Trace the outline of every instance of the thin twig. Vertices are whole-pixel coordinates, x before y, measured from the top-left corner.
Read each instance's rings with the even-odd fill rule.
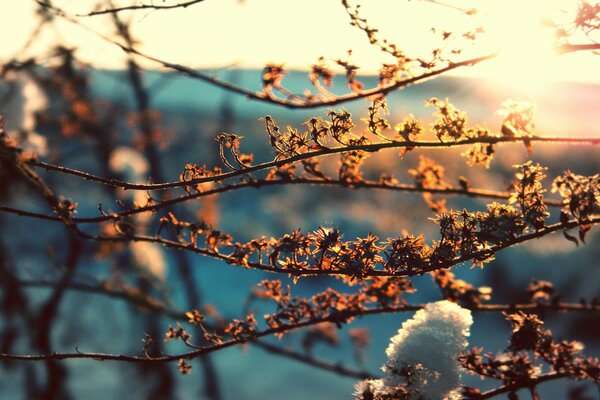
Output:
[[[106,282],[95,284],[80,282],[70,282],[65,286],[70,290],[79,291],[85,293],[96,294],[126,301],[131,304],[169,317],[178,320],[187,320],[185,313],[176,311],[167,306],[165,303],[133,287],[119,286],[112,287]],[[60,283],[44,280],[19,280],[18,284],[23,287],[54,287]]]
[[[358,379],[367,379],[372,378],[375,376],[367,371],[355,370],[347,367],[340,363],[335,364],[315,357],[310,355],[301,353],[284,347],[276,346],[264,341],[258,340],[251,342],[251,344],[268,352],[286,357],[320,369],[329,371],[340,375]]]
[[[479,400],[488,399],[509,392],[516,391],[523,388],[533,387],[541,383],[548,381],[560,379],[568,376],[568,374],[562,373],[553,372],[538,376],[538,377],[525,380],[517,384],[507,385],[503,385],[497,388],[492,389],[482,393],[478,396],[472,398]]]

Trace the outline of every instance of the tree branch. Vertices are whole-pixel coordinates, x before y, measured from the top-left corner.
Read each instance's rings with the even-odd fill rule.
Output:
[[[87,14],[79,14],[76,16],[83,17],[87,17],[108,14],[115,14],[124,11],[151,10],[164,10],[180,8],[186,8],[193,5],[203,2],[205,0],[192,0],[184,2],[169,5],[161,5],[147,4],[135,5],[102,9],[104,10],[93,11]]]
[[[581,51],[595,51],[600,50],[600,43],[592,43],[588,44],[565,44],[558,46],[558,54],[564,54]]]
[[[336,312],[323,317],[319,317],[289,325],[281,325],[275,328],[269,328],[255,333],[250,340],[238,338],[208,347],[199,348],[193,351],[172,355],[163,355],[156,357],[137,356],[117,354],[86,352],[64,353],[55,353],[35,355],[31,354],[14,354],[0,353],[0,359],[5,360],[38,361],[45,360],[92,359],[100,361],[116,361],[134,363],[157,363],[177,361],[181,359],[191,359],[220,350],[268,336],[291,331],[325,322],[340,323],[356,317],[368,315],[384,314],[404,312],[415,312],[425,306],[420,304],[418,305],[404,305],[396,307],[385,307],[357,310],[353,309]],[[528,304],[526,305],[496,305],[490,306],[482,305],[468,308],[474,311],[512,311],[520,309],[527,310],[552,310],[551,305],[548,309],[538,304]],[[579,304],[572,304],[569,309],[573,309],[597,312],[600,306],[586,306]]]
[[[112,237],[108,236],[98,236],[84,235],[87,239],[107,242],[140,241],[157,243],[169,248],[185,250],[227,262],[230,265],[235,265],[275,273],[279,273],[297,277],[306,276],[356,276],[357,271],[347,268],[331,270],[327,269],[319,269],[317,264],[314,268],[302,268],[286,269],[258,262],[248,262],[243,264],[232,254],[223,254],[204,248],[195,247],[191,244],[183,243],[154,236],[144,236],[136,235]],[[406,277],[422,275],[429,272],[450,268],[468,261],[482,257],[489,257],[502,250],[562,230],[571,229],[580,225],[579,221],[573,220],[566,222],[549,225],[537,231],[522,235],[491,246],[483,250],[456,257],[446,262],[437,263],[431,262],[419,269],[395,272],[388,272],[381,269],[371,269],[363,271],[361,276],[366,277],[373,276],[386,277],[390,276],[401,277]],[[589,225],[594,225],[600,223],[600,216],[588,220]]]
[[[538,376],[538,377],[523,381],[522,383],[509,385],[503,385],[497,388],[489,390],[480,394],[481,395],[472,398],[472,399],[481,400],[492,398],[498,396],[502,394],[519,390],[525,388],[534,387],[539,384],[548,381],[555,380],[563,378],[568,377],[568,374],[552,372]]]
[[[88,173],[39,161],[31,161],[32,165],[46,169],[80,177],[84,179],[129,190],[162,190],[177,187],[189,186],[209,182],[218,182],[235,177],[246,175],[254,172],[282,166],[311,158],[343,153],[358,150],[368,152],[376,152],[384,149],[413,148],[441,149],[476,144],[520,143],[524,142],[535,143],[563,143],[576,145],[587,144],[600,145],[600,138],[590,137],[571,137],[529,136],[525,137],[491,136],[458,140],[451,142],[429,141],[399,141],[395,140],[358,145],[341,146],[310,151],[284,159],[270,161],[245,168],[208,177],[192,179],[185,181],[170,182],[149,184],[140,184],[124,182],[104,178]]]
[[[394,81],[389,84],[358,92],[352,92],[332,98],[326,98],[314,101],[310,98],[299,100],[296,96],[291,100],[287,98],[278,98],[264,92],[257,92],[246,89],[185,66],[169,62],[142,52],[126,44],[121,43],[84,25],[77,19],[69,15],[61,9],[43,0],[35,0],[38,4],[52,11],[58,16],[72,23],[112,44],[121,48],[124,52],[138,56],[144,59],[158,64],[165,68],[175,71],[187,76],[213,85],[234,93],[242,95],[249,99],[261,101],[291,109],[306,109],[330,106],[378,95],[386,94],[392,91],[422,82],[450,71],[467,66],[471,66],[494,58],[498,55],[495,53],[451,63],[444,67],[429,71],[416,76]]]
[[[97,223],[118,220],[125,217],[146,212],[154,212],[167,207],[194,199],[220,194],[241,189],[285,185],[300,185],[331,186],[349,189],[362,189],[387,190],[416,193],[427,193],[452,196],[451,195],[502,200],[510,199],[510,193],[484,189],[455,187],[433,188],[426,188],[417,185],[397,183],[391,184],[374,181],[362,181],[349,184],[344,181],[337,179],[303,178],[296,178],[292,180],[256,180],[228,185],[205,191],[186,195],[162,201],[158,203],[134,208],[121,212],[113,213],[98,217],[73,217],[74,223]],[[12,213],[20,216],[29,217],[45,220],[60,222],[61,218],[0,205],[0,212]],[[556,207],[562,207],[562,200],[545,199],[545,203],[549,206]]]

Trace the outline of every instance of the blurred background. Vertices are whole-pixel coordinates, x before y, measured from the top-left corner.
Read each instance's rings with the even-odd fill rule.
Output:
[[[100,175],[145,182],[153,169],[139,125],[139,108],[122,55],[91,54],[88,44],[75,48],[54,47],[47,65],[11,70],[0,83],[0,113],[5,119],[5,130],[37,159]],[[136,14],[134,21],[146,50],[177,62],[212,67],[235,63],[230,42],[248,51],[244,36],[262,34],[251,49],[261,49],[260,54],[240,53],[239,58],[252,61],[209,72],[245,88],[261,91],[261,65],[274,59],[288,61],[291,68],[284,81],[287,88],[300,94],[309,85],[305,72],[298,67],[325,53],[341,57],[349,47],[367,40],[352,37],[341,43],[334,38],[319,39],[330,26],[340,26],[338,34],[348,27],[342,7],[319,1],[301,7],[303,14],[279,11],[273,2],[250,1],[217,6],[207,3],[180,13],[164,13],[168,21],[154,44],[147,21],[164,17],[158,13]],[[435,240],[439,232],[431,220],[435,215],[418,194],[391,191],[293,185],[238,190],[177,205],[175,214],[204,221],[243,242],[262,236],[279,236],[300,228],[305,233],[323,226],[341,229],[347,240],[373,232],[383,240],[407,232]],[[165,181],[177,180],[186,163],[220,166],[216,136],[223,131],[243,136],[242,153],[253,153],[255,164],[273,159],[261,116],[271,115],[281,126],[299,127],[312,116],[325,117],[328,109],[292,110],[257,102],[178,74],[153,70],[140,75],[148,95],[159,169]],[[600,136],[599,94],[597,58],[585,59],[590,68],[572,69],[568,76],[548,76],[532,85],[483,74],[444,76],[393,93],[387,98],[392,126],[412,114],[430,125],[433,110],[424,103],[430,97],[446,98],[469,115],[469,122],[499,131],[503,117],[497,113],[506,99],[531,101],[536,107],[536,133],[549,136]],[[195,287],[197,305],[212,305],[224,319],[241,318],[250,310],[260,317],[269,307],[247,302],[252,289],[263,279],[287,279],[266,273],[238,268],[198,255],[169,251],[159,246],[105,247],[85,242],[78,261],[75,281],[98,285],[119,282],[147,291],[179,311],[190,310],[188,285]],[[0,217],[0,252],[3,311],[0,320],[3,348],[13,353],[32,353],[31,328],[54,292],[49,283],[61,280],[69,254],[68,239],[63,226],[2,213]],[[551,281],[564,301],[575,302],[600,296],[600,249],[597,229],[592,229],[584,245],[577,247],[558,233],[502,252],[483,270],[460,266],[454,270],[458,278],[493,289],[493,303],[527,302],[526,287],[533,278]],[[247,344],[211,354],[213,378],[223,399],[263,399],[350,398],[356,378],[342,377]],[[386,171],[402,182],[413,182],[408,170],[418,166],[419,155],[429,156],[446,167],[445,181],[457,185],[460,176],[467,177],[472,187],[507,190],[514,172],[512,165],[531,160],[549,167],[546,187],[566,169],[585,176],[597,173],[600,165],[597,149],[589,146],[535,145],[531,155],[522,144],[498,145],[490,168],[468,166],[459,149],[413,151],[400,158],[396,149],[371,154],[363,166],[364,177],[376,179]],[[158,342],[173,319],[148,312],[124,301],[95,293],[67,290],[59,304],[50,333],[53,352],[87,351],[130,354],[140,352],[145,332],[155,335]],[[62,363],[64,386],[73,399],[163,398],[168,384],[177,398],[205,398],[206,367],[192,360],[192,375],[180,375],[173,364],[152,372],[135,365],[74,359]],[[314,356],[379,375],[389,340],[409,314],[362,317],[337,331],[337,341],[317,343],[309,350]],[[98,208],[115,211],[136,200],[131,192],[120,192],[76,178],[39,170],[41,175],[57,193],[77,203],[77,217],[98,216]],[[595,315],[550,313],[543,318],[558,338],[583,341],[588,355],[599,354],[600,321]],[[0,392],[16,399],[32,398],[45,384],[44,365],[3,362],[0,377]],[[476,313],[469,345],[500,353],[508,346],[509,325],[501,314]],[[0,172],[0,204],[47,214],[47,207],[6,169]],[[310,296],[329,287],[343,291],[349,288],[333,278],[306,278],[291,287],[294,295]],[[406,297],[410,304],[441,299],[430,275],[413,279],[418,292]],[[542,399],[565,398],[575,383],[561,381],[540,386]],[[176,34],[188,53],[206,54],[207,64],[185,54],[169,53],[168,30],[191,29]],[[267,341],[302,352],[307,331],[299,331]],[[368,102],[360,100],[340,106],[353,114],[357,132],[363,132]],[[362,357],[356,357],[349,331],[368,327],[369,343]],[[485,210],[485,201],[448,196],[449,209]],[[191,27],[206,20],[228,21],[221,31],[208,26],[204,35],[198,37]],[[366,65],[366,73],[357,77],[367,88],[377,86],[377,78]],[[280,31],[295,30],[303,42],[280,42]],[[335,174],[339,160],[335,155],[322,162],[324,171]],[[318,53],[298,56],[297,49],[327,42]],[[346,81],[341,75],[333,81],[332,93],[344,92]],[[464,375],[464,384],[487,388],[492,384]],[[159,215],[142,222],[149,233],[157,231]],[[9,276],[28,283],[11,292]],[[259,24],[253,17],[272,9],[274,15]],[[20,5],[14,5],[19,21],[30,23]],[[598,388],[586,385],[588,398],[598,398]],[[163,350],[172,354],[182,349],[169,343]],[[70,32],[61,38],[67,43],[76,35]],[[195,49],[209,42],[216,48]],[[64,1],[65,9],[81,5]],[[91,25],[101,23],[89,16]],[[550,221],[559,221],[556,211]]]

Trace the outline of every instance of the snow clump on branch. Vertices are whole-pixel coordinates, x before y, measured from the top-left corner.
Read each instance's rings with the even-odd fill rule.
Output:
[[[428,304],[411,319],[403,323],[396,336],[392,337],[386,352],[388,360],[382,368],[385,375],[380,379],[363,381],[356,384],[355,399],[368,400],[400,399],[449,400],[460,399],[460,368],[457,359],[468,343],[469,329],[473,322],[471,312],[450,301],[445,300]]]

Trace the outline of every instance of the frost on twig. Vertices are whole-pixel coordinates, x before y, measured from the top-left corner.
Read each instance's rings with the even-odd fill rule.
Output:
[[[472,321],[471,312],[450,301],[445,300],[426,305],[424,309],[418,311],[413,318],[403,323],[396,336],[392,337],[386,352],[388,360],[382,368],[385,374],[382,379],[361,381],[356,386],[355,399],[367,400],[386,399],[460,399],[460,367],[456,359],[467,346],[467,338]]]

